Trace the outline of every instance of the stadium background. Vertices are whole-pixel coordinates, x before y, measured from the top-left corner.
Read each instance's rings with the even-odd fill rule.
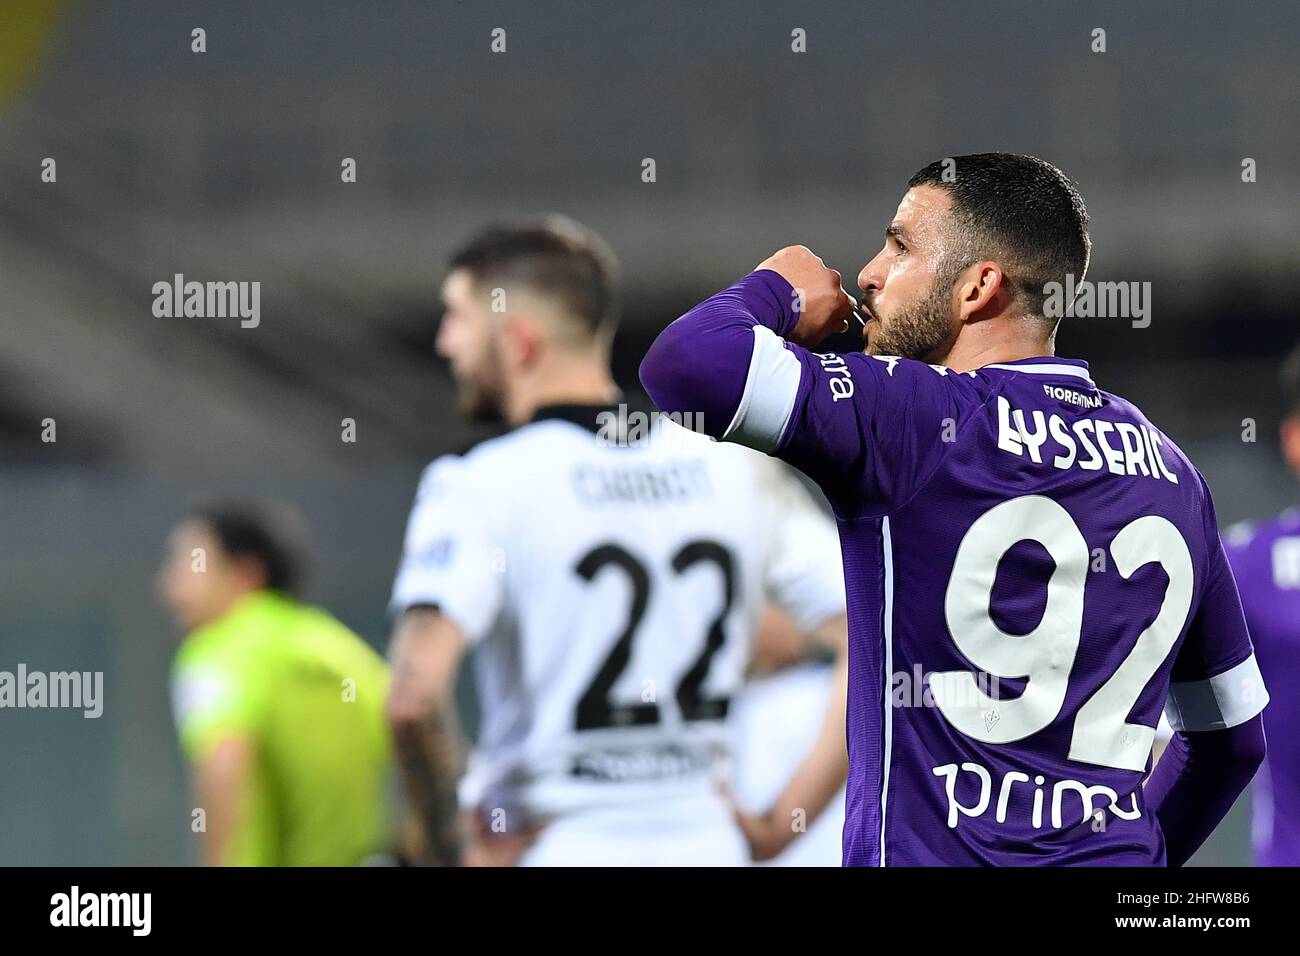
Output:
[[[0,710],[0,863],[169,864],[190,859],[187,792],[167,706],[166,676],[176,634],[153,597],[162,537],[186,500],[204,490],[291,497],[311,519],[316,549],[313,595],[377,645],[384,643],[386,600],[408,506],[423,463],[480,435],[455,417],[450,376],[431,352],[441,260],[452,245],[486,218],[561,210],[600,230],[623,260],[626,310],[614,360],[620,384],[636,390],[636,363],[659,327],[785,243],[804,241],[851,278],[873,253],[910,172],[937,157],[990,149],[1030,152],[1056,162],[1079,181],[1093,216],[1093,279],[1152,282],[1152,324],[1142,329],[1123,319],[1067,319],[1058,348],[1089,360],[1100,383],[1138,402],[1209,476],[1222,522],[1267,515],[1298,497],[1276,454],[1276,362],[1300,331],[1292,302],[1300,271],[1300,127],[1294,117],[1300,5],[1276,3],[1045,4],[687,3],[107,3],[10,0],[0,11],[0,666],[105,671],[106,710],[98,721],[65,711]],[[261,281],[261,326],[242,330],[237,319],[155,319],[151,286],[180,272],[188,279]],[[1247,818],[1240,805],[1197,861],[1246,863]],[[342,158],[357,159],[358,182],[340,182]],[[44,157],[57,159],[57,184],[39,181]],[[1258,161],[1258,183],[1241,182],[1242,158]],[[192,28],[206,29],[207,53],[190,52]],[[807,30],[807,53],[790,52],[793,28]],[[489,51],[494,27],[506,29],[506,53]],[[342,443],[340,421],[356,419],[357,442]],[[56,419],[57,442],[41,442],[42,419]],[[1106,53],[1090,51],[1095,27],[1106,30]],[[656,182],[642,182],[642,159],[655,159]],[[1257,421],[1258,442],[1242,441],[1245,418]]]

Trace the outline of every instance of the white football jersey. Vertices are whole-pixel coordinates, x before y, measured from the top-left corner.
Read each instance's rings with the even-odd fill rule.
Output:
[[[532,422],[463,455],[439,458],[425,471],[411,515],[392,602],[395,614],[419,605],[437,606],[476,647],[475,669],[482,714],[480,734],[461,793],[464,805],[481,809],[510,808],[538,818],[635,801],[666,801],[710,787],[728,749],[727,709],[744,680],[758,617],[767,603],[775,603],[808,629],[844,612],[844,589],[837,532],[831,521],[783,466],[750,449],[719,444],[665,420],[648,440],[630,441],[645,416],[591,405],[544,408]]]

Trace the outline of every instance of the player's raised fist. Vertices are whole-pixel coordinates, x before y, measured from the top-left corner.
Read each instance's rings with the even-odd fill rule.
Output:
[[[757,269],[767,269],[778,273],[790,283],[794,290],[794,309],[799,315],[797,327],[786,339],[812,348],[832,334],[846,330],[848,317],[853,313],[854,301],[842,288],[842,277],[837,271],[827,267],[822,259],[805,246],[795,245],[783,248],[758,265]]]

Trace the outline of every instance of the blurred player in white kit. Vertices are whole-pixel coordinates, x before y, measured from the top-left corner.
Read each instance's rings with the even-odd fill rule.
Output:
[[[724,447],[673,423],[659,423],[620,404],[607,361],[617,311],[613,260],[596,237],[566,219],[485,230],[453,255],[442,291],[446,312],[436,342],[460,386],[463,413],[511,425],[507,434],[433,462],[420,482],[393,591],[393,688],[388,709],[407,792],[424,833],[423,862],[439,864],[616,865],[733,865],[770,852],[799,835],[794,818],[814,819],[837,791],[846,769],[843,717],[845,630],[843,580],[835,527],[787,472],[750,449]],[[738,823],[715,780],[731,751],[727,715],[748,667],[759,616],[769,602],[785,610],[801,631],[834,649],[837,685],[808,758],[764,813]],[[459,663],[472,647],[483,722],[459,791],[461,743],[452,695]]]

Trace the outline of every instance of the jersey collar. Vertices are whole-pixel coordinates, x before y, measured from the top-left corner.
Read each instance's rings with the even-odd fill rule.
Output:
[[[999,363],[982,366],[981,369],[999,369],[1041,375],[1076,377],[1093,385],[1087,362],[1075,359],[1060,358],[1053,356],[1037,356],[1006,363]]]
[[[538,408],[530,420],[529,424],[547,420],[562,420],[598,434],[602,427],[600,415],[605,412],[619,415],[619,406],[615,404],[591,403],[593,404],[572,403],[547,405]],[[624,404],[625,414],[628,407]]]
[[[223,615],[197,628],[188,635],[185,642],[196,644],[212,641],[220,642],[230,637],[245,633],[260,621],[273,618],[294,606],[294,600],[284,593],[266,589],[251,592],[237,599]]]

